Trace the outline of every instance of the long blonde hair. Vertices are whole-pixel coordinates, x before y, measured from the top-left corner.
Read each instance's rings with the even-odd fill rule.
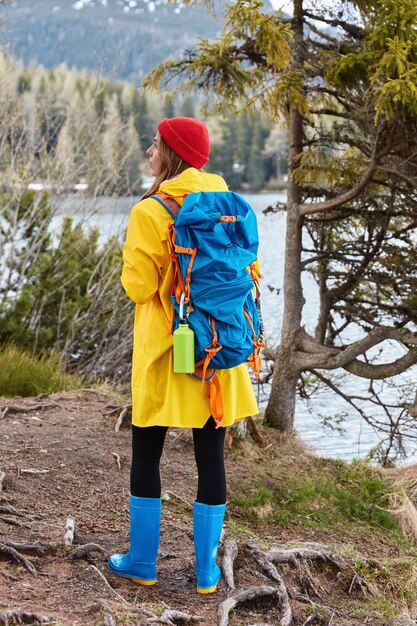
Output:
[[[158,190],[162,182],[179,174],[191,166],[178,156],[168,145],[163,139],[161,135],[158,134],[159,141],[158,148],[158,153],[161,160],[161,170],[150,188],[142,196],[142,200],[151,196]]]

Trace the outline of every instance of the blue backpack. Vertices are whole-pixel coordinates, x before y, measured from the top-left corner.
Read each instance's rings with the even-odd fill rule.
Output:
[[[220,385],[214,370],[232,368],[248,360],[259,378],[260,363],[259,350],[264,345],[259,299],[259,282],[260,274],[257,268],[258,237],[256,216],[248,202],[239,194],[227,191],[190,193],[186,197],[181,208],[172,197],[158,193],[154,198],[162,204],[174,219],[169,228],[169,239],[174,270],[174,280],[172,298],[174,308],[173,331],[178,328],[181,296],[185,302],[188,322],[195,335],[195,358],[196,368],[193,375],[209,383],[209,394],[213,417],[219,427],[223,413]]]

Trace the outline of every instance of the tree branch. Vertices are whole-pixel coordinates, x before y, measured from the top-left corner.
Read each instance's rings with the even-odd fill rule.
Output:
[[[417,185],[417,178],[412,178],[403,173],[397,169],[395,169],[383,166],[378,166],[378,170],[395,176],[400,178],[410,185],[411,187],[415,188]]]
[[[368,185],[371,181],[377,169],[377,162],[373,159],[364,173],[361,179],[355,187],[349,191],[333,199],[313,204],[300,204],[299,207],[300,216],[304,216],[327,211],[333,210],[355,199]]]
[[[355,25],[340,19],[333,18],[327,19],[323,16],[314,14],[307,10],[304,10],[303,15],[313,20],[322,22],[330,25],[335,27],[339,26],[344,29],[347,33],[355,38],[359,39],[363,39],[365,35],[365,30]]]
[[[381,379],[396,375],[403,372],[409,367],[417,362],[417,350],[411,349],[403,356],[390,363],[378,365],[369,364],[358,361],[357,357],[365,353],[372,347],[388,339],[392,339],[404,344],[417,345],[417,334],[407,330],[388,327],[376,327],[365,337],[343,349],[323,345],[317,341],[303,329],[299,332],[299,346],[302,350],[297,353],[301,370],[324,369],[334,369],[343,368],[347,371],[361,377],[373,379]]]
[[[337,101],[348,110],[351,110],[350,102],[348,103],[338,91],[327,87],[321,86],[317,86],[311,85],[308,90],[312,93],[323,93],[328,95],[334,97],[336,101]],[[354,98],[350,98],[351,102],[355,102]],[[360,104],[357,101],[356,104]]]
[[[352,119],[352,115],[347,112],[338,111],[331,108],[322,108],[320,109],[312,109],[311,108],[310,113],[314,115],[326,115],[331,116],[338,117],[350,120]]]
[[[411,349],[405,355],[390,363],[377,365],[370,364],[355,360],[344,366],[345,370],[357,376],[368,379],[379,380],[391,377],[402,373],[417,362],[417,350]]]
[[[311,31],[318,35],[319,37],[328,42],[333,46],[332,50],[334,50],[334,46],[338,46],[341,42],[336,38],[323,31],[319,28],[315,26],[313,22],[309,21],[306,20],[305,22],[309,29]],[[312,43],[317,44],[317,40]]]
[[[377,234],[375,243],[370,250],[368,249],[356,271],[352,272],[346,281],[337,287],[328,290],[325,297],[329,299],[329,302],[334,303],[352,290],[356,286],[357,286],[364,275],[365,271],[376,258],[381,249],[388,228],[389,220],[387,216],[384,224]]]
[[[366,412],[357,405],[356,405],[351,396],[349,396],[343,392],[342,392],[340,388],[335,385],[330,379],[326,377],[317,370],[311,370],[312,373],[335,393],[338,395],[353,408],[354,408],[365,421],[369,421],[367,419]]]

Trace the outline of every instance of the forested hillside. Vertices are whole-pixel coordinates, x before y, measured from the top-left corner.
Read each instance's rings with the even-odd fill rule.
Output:
[[[217,20],[202,7],[188,7],[180,8],[176,5],[168,5],[160,0],[23,0],[0,9],[0,16],[3,20],[1,38],[2,45],[8,44],[11,54],[26,63],[35,61],[49,68],[64,62],[70,67],[91,69],[138,83],[151,68],[169,56],[175,57],[188,48],[192,48],[198,37],[210,37],[215,35],[222,27],[221,19]],[[223,3],[218,2],[219,14]]]
[[[48,182],[55,192],[65,192],[81,181],[88,186],[90,194],[127,194],[140,192],[140,178],[147,173],[145,150],[152,141],[159,118],[177,115],[200,115],[198,103],[186,97],[179,97],[173,102],[165,102],[157,95],[142,95],[132,83],[101,78],[87,71],[68,70],[64,63],[50,71],[39,65],[27,67],[3,54],[0,57],[0,72],[3,77],[1,102],[3,109],[3,122],[4,140],[1,165],[4,183],[7,187],[16,180],[16,167],[24,168],[26,182],[36,179]],[[224,173],[233,189],[249,188],[253,190],[263,189],[269,179],[275,178],[279,146],[271,152],[266,144],[274,125],[259,116],[246,115],[220,118],[214,117],[207,120],[212,132],[212,152],[208,170]]]

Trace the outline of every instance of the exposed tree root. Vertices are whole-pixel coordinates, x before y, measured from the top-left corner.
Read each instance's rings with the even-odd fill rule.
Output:
[[[224,552],[222,562],[222,570],[224,577],[225,582],[230,589],[235,589],[234,578],[234,572],[233,565],[238,553],[238,547],[236,542],[231,539],[227,539],[224,544]]]
[[[236,447],[237,443],[241,440],[245,439],[249,436],[255,444],[263,448],[266,447],[266,443],[260,434],[252,417],[249,416],[242,420],[234,424],[234,425],[227,429],[226,440],[228,447],[232,448]]]
[[[43,555],[46,553],[55,551],[57,548],[61,547],[58,543],[38,541],[31,543],[14,542],[3,539],[0,539],[0,543],[2,543],[20,552],[27,552],[38,555]]]
[[[351,595],[357,590],[364,595],[368,594],[375,595],[375,592],[370,584],[357,574],[353,566],[353,558],[345,555],[337,555],[331,554],[329,547],[319,544],[312,543],[301,546],[294,546],[287,544],[280,547],[269,550],[265,553],[266,558],[275,563],[291,563],[296,566],[301,566],[300,561],[304,562],[303,570],[309,590],[317,597],[321,597],[316,587],[316,585],[307,565],[310,562],[317,560],[331,565],[339,571],[341,571],[347,567],[352,570],[353,575],[348,593]],[[360,561],[368,567],[381,569],[380,564],[374,559],[368,559],[364,558]],[[322,605],[318,605],[310,601],[316,607],[324,608],[332,613],[332,615],[339,615],[338,612]],[[316,621],[311,623],[320,623],[317,616]]]
[[[308,562],[297,564],[298,574],[298,585],[300,589],[310,597],[312,595],[313,597],[321,599],[322,595],[326,595],[326,591],[323,587],[319,586],[318,582],[312,574]]]
[[[345,563],[352,563],[356,560],[350,556],[342,554],[335,555],[332,551],[331,546],[316,542],[303,542],[301,546],[299,542],[286,542],[277,548],[266,551],[267,557],[276,562],[274,555],[277,550],[279,554],[286,558],[287,553],[293,554],[296,558],[312,560],[321,560],[330,563],[337,569],[342,570]],[[361,563],[367,567],[381,569],[381,564],[375,559],[361,556]]]
[[[265,441],[260,434],[252,417],[247,417],[246,420],[246,424],[247,430],[249,434],[253,441],[261,447],[265,447],[266,445]]]
[[[6,553],[10,556],[14,556],[16,561],[18,555],[22,558],[24,558],[21,553],[29,553],[38,556],[43,556],[46,554],[54,554],[61,551],[64,557],[67,554],[63,545],[59,543],[38,541],[31,543],[26,543],[9,541],[4,538],[0,538],[0,552]],[[87,543],[79,546],[71,546],[72,550],[68,556],[69,559],[90,559],[97,553],[104,555],[106,552],[102,546],[94,543]]]
[[[375,595],[375,593],[371,586],[361,577],[359,575],[355,574],[352,579],[349,589],[349,595],[353,594],[355,590],[359,591],[364,595],[370,594],[371,595]]]
[[[311,605],[311,613],[305,619],[302,626],[331,626],[334,616],[344,616],[336,610],[312,600],[309,596],[319,599],[326,596],[328,590],[320,588],[320,577],[316,577],[313,568],[316,563],[323,563],[351,575],[349,595],[354,593],[375,595],[375,591],[355,570],[353,557],[334,553],[330,547],[322,544],[289,542],[262,552],[256,540],[246,542],[246,555],[250,554],[257,565],[253,567],[243,564],[239,572],[248,572],[256,585],[235,589],[234,570],[235,562],[238,552],[238,543],[232,539],[225,539],[223,552],[222,569],[225,583],[231,591],[229,595],[218,607],[218,626],[228,626],[230,612],[238,605],[264,598],[276,615],[278,610],[279,617],[272,620],[274,624],[261,621],[255,622],[251,626],[291,626],[293,622],[293,609],[291,605],[294,600]],[[73,518],[67,518],[66,531],[71,535],[71,541],[58,543],[39,541],[28,543],[11,541],[0,535],[0,555],[23,565],[33,576],[37,576],[36,568],[22,553],[40,556],[54,554],[63,559],[87,559],[102,581],[115,597],[124,603],[125,610],[133,613],[140,611],[118,593],[104,575],[91,561],[107,552],[102,546],[92,543],[76,546],[72,545],[75,524]],[[168,608],[160,616],[143,609],[137,623],[143,626],[158,624],[170,626],[203,622],[204,618]],[[47,624],[54,622],[52,618],[23,613],[19,610],[0,613],[0,625],[31,624]],[[0,495],[0,513],[32,520],[47,517],[12,507]],[[117,620],[108,602],[102,599],[100,605],[103,616],[102,626],[116,626]],[[192,530],[165,520],[166,527],[174,527],[176,532],[192,537]],[[361,562],[370,568],[381,567],[376,560],[362,558]],[[169,498],[173,496],[191,508],[191,504],[172,492],[166,492]],[[276,564],[287,564],[284,576],[279,570]],[[169,558],[176,555],[168,553],[159,558]],[[3,574],[9,582],[14,578]],[[286,583],[290,583],[289,591]]]
[[[103,599],[100,602],[102,610],[104,614],[104,617],[103,626],[117,626],[117,622],[115,617],[107,601]]]
[[[193,505],[185,499],[174,492],[166,490],[162,493],[162,500],[164,500],[168,501],[173,497],[184,503],[187,507],[187,508],[192,509]]]
[[[73,551],[69,556],[70,559],[77,559],[92,558],[92,554],[97,552],[104,555],[106,553],[105,549],[101,546],[97,544],[93,543],[87,543],[80,546],[76,547]]]
[[[43,519],[48,516],[44,515],[31,513],[27,511],[17,509],[13,507],[9,506],[0,505],[0,514],[7,514],[25,518],[30,520],[34,520]]]
[[[28,525],[26,525],[19,521],[12,518],[8,518],[1,516],[0,517],[0,521],[1,521],[7,524],[16,526],[21,527],[32,528]]]
[[[131,418],[132,410],[132,405],[130,404],[118,408],[122,410],[121,411],[115,425],[115,432],[119,432],[119,431],[126,422]]]
[[[95,565],[91,564],[90,563],[90,567],[98,574],[101,579],[105,584],[112,592],[115,596],[119,598],[124,604],[129,604],[125,598],[124,598],[114,590],[105,577]]]
[[[55,404],[28,404],[23,406],[15,405],[6,405],[4,406],[0,415],[0,419],[5,418],[9,414],[29,413],[35,411],[42,411],[53,408],[57,405]]]
[[[315,611],[319,609],[328,613],[334,615],[341,618],[345,616],[340,612],[333,608],[329,606],[317,603],[312,600],[307,596],[301,595],[294,597],[297,601],[311,605]]]
[[[307,578],[307,582],[297,575],[296,584],[299,590],[308,586],[314,595],[320,597],[316,589],[317,581],[309,570],[309,564],[315,561],[330,564],[338,570],[352,570],[354,574],[349,591],[349,595],[356,591],[366,594],[375,592],[354,570],[351,563],[352,558],[343,555],[335,557],[327,546],[312,544],[299,545],[287,544],[263,552],[254,540],[248,541],[246,545],[250,553],[258,565],[258,568],[242,568],[261,579],[274,581],[274,585],[262,584],[235,590],[234,573],[234,563],[238,553],[238,546],[236,541],[229,539],[224,542],[224,552],[222,567],[225,582],[232,591],[227,599],[220,603],[218,610],[218,626],[228,626],[230,613],[237,605],[263,598],[270,598],[273,606],[279,608],[281,618],[273,624],[265,622],[256,622],[251,626],[291,626],[293,619],[289,593],[283,577],[273,562],[291,564]],[[36,568],[20,552],[42,555],[60,550],[63,558],[77,559],[92,558],[98,553],[105,554],[104,548],[97,544],[89,543],[79,546],[69,546],[65,548],[62,544],[38,541],[31,543],[14,542],[0,538],[0,553],[24,565],[32,575],[37,576]],[[150,611],[142,611],[141,626],[150,626],[156,624],[172,626],[202,622],[204,618],[168,608],[159,617]],[[331,607],[314,602],[306,595],[293,595],[292,599],[311,605],[313,613],[303,622],[303,626],[331,626],[334,617],[343,615]],[[50,624],[54,618],[33,615],[19,611],[0,612],[0,626],[8,624]],[[107,600],[101,600],[100,605],[104,616],[102,626],[116,626],[117,620]],[[125,604],[127,610],[136,612],[135,608],[124,598],[116,592],[101,571],[94,565],[90,563],[108,589]],[[14,514],[18,511],[12,507],[3,507]],[[189,534],[187,529],[180,529],[175,525],[176,530]],[[377,561],[369,560],[369,565],[378,566]],[[25,515],[30,515],[25,511],[19,511]]]
[[[121,470],[121,458],[119,454],[115,452],[111,452],[112,455],[116,460],[117,465],[119,470]]]
[[[225,600],[219,605],[218,613],[219,619],[218,626],[228,626],[229,620],[229,612],[239,604],[259,598],[269,596],[279,598],[279,593],[277,587],[265,586],[253,586],[248,588],[239,590],[234,592]],[[284,626],[282,621],[279,623]]]
[[[15,561],[24,565],[27,570],[35,577],[38,575],[36,569],[30,561],[14,548],[10,546],[5,544],[0,538],[0,554],[2,554],[11,557]]]
[[[2,571],[0,571],[0,575],[1,575],[5,578],[8,583],[16,582],[18,579],[17,577],[13,576]]]
[[[106,416],[110,416],[120,412],[121,407],[120,404],[109,404],[105,406],[105,409],[109,409],[107,411],[103,412],[103,415]]]
[[[147,626],[153,624],[164,624],[170,626],[175,626],[179,623],[196,623],[203,620],[203,618],[199,616],[193,616],[176,610],[166,609],[160,617],[155,616],[141,621],[141,626]]]
[[[247,544],[255,559],[261,567],[278,585],[278,592],[280,596],[282,605],[283,616],[280,621],[280,626],[290,626],[292,619],[292,612],[289,600],[288,590],[281,575],[278,572],[275,566],[259,548],[259,547],[255,541],[251,540]]]
[[[20,609],[14,609],[16,610],[4,611],[0,611],[0,626],[13,626],[16,624],[27,624],[31,626],[36,626],[42,624],[50,624],[55,622],[55,618],[48,616],[44,616],[29,612],[24,611]]]
[[[306,560],[310,561],[319,560],[323,562],[329,563],[339,570],[341,570],[340,564],[326,551],[323,548],[319,550],[311,548],[307,546],[306,547],[278,548],[274,548],[266,551],[265,555],[268,560],[274,563],[290,563],[297,565],[299,560]]]
[[[330,618],[330,620],[322,615],[319,611],[315,610],[314,614],[308,617],[306,621],[303,624],[303,626],[329,626],[332,620],[334,613]]]

